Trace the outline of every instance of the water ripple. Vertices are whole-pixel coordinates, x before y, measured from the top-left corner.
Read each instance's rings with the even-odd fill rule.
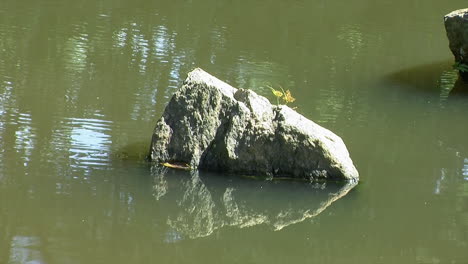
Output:
[[[23,162],[25,166],[29,163],[31,159],[32,151],[34,148],[36,139],[36,135],[35,128],[31,126],[32,120],[30,113],[19,113],[17,119],[17,123],[18,127],[15,133],[15,148],[18,152],[22,153]]]
[[[54,137],[53,144],[59,152],[67,152],[65,159],[68,159],[69,165],[73,171],[78,170],[84,170],[86,176],[91,170],[98,169],[103,169],[109,166],[109,154],[112,141],[110,134],[112,122],[94,117],[92,118],[68,118],[64,119],[60,129],[54,132]]]

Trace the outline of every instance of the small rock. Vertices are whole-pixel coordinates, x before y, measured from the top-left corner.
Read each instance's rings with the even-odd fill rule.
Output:
[[[444,18],[444,22],[448,39],[449,39],[449,45],[450,49],[455,57],[455,61],[464,65],[468,65],[468,8],[454,11],[448,14]],[[461,76],[466,80],[468,80],[468,72],[460,72]]]

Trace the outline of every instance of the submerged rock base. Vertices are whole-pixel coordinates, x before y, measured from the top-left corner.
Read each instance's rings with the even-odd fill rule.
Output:
[[[265,98],[249,90],[234,88],[200,69],[194,69],[188,76],[183,85],[173,96],[155,127],[150,150],[150,160],[157,162],[181,162],[189,164],[192,168],[241,174],[300,177],[315,180],[343,180],[357,182],[359,177],[344,143],[337,135],[307,119],[287,106],[274,106]]]
[[[449,42],[450,51],[451,50],[455,57],[455,62],[463,65],[468,66],[468,8],[454,11],[448,14],[444,18],[444,22]],[[468,81],[468,71],[460,71],[460,74],[464,81]]]

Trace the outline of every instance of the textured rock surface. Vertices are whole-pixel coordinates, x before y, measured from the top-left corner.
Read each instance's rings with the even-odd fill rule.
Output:
[[[445,26],[449,43],[450,50],[451,50],[455,57],[455,61],[468,65],[468,9],[462,9],[451,12],[444,17]],[[468,80],[468,72],[462,73],[461,73],[465,80]]]
[[[341,138],[324,128],[307,119],[287,106],[274,106],[265,98],[249,90],[236,89],[212,76],[200,69],[196,69],[190,73],[183,86],[174,95],[167,106],[162,117],[157,123],[153,134],[150,152],[150,159],[157,162],[175,161],[188,163],[194,168],[235,173],[262,175],[299,177],[303,178],[358,181],[358,173]]]

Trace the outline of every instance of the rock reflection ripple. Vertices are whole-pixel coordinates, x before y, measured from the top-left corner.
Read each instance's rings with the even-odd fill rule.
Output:
[[[328,183],[314,184],[305,182],[289,181],[269,181],[230,176],[218,175],[211,173],[194,171],[190,172],[182,172],[165,168],[152,167],[153,183],[153,195],[161,207],[168,208],[165,214],[168,233],[166,237],[177,237],[177,240],[205,237],[224,227],[246,228],[261,225],[267,225],[272,231],[277,231],[289,226],[312,218],[320,214],[334,202],[343,197],[356,185],[352,183]]]

